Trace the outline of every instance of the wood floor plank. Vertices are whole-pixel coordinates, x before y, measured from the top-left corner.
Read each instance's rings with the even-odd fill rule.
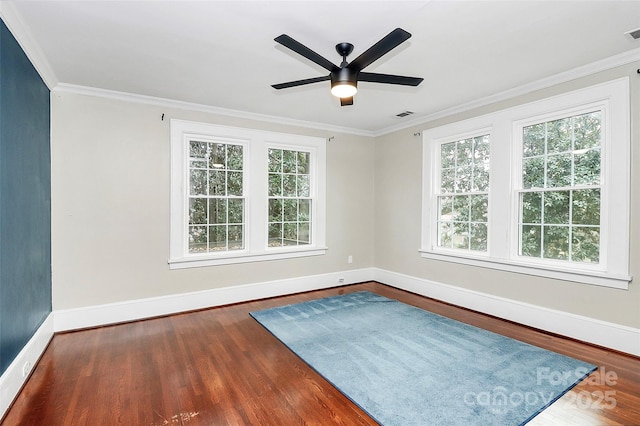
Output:
[[[367,290],[473,325],[598,365],[598,370],[533,420],[530,425],[640,425],[640,359],[543,332],[373,282],[359,284],[251,302],[123,324],[55,335],[25,386],[3,420],[2,425],[148,425],[377,425],[365,413],[296,356],[248,315],[252,311],[356,291]]]

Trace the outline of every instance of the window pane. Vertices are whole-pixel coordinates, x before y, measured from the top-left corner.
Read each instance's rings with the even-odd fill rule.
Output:
[[[452,234],[453,232],[452,223],[448,222],[438,222],[438,247],[445,247],[449,248],[452,247]]]
[[[537,257],[541,257],[541,226],[529,225],[523,225],[521,228],[521,238],[520,253],[522,256]]]
[[[190,141],[189,146],[189,156],[192,158],[197,158],[204,159],[207,155],[207,147],[208,143],[206,142],[194,141]]]
[[[243,150],[242,146],[238,145],[228,145],[227,152],[227,166],[229,170],[243,170]]]
[[[473,157],[472,155],[473,149],[473,139],[465,139],[457,142],[456,147],[456,159],[458,167],[463,166],[471,165]]]
[[[544,155],[545,151],[545,123],[541,123],[532,126],[528,126],[523,129],[523,157],[528,157]]]
[[[282,150],[278,149],[269,149],[269,153],[268,166],[269,172],[278,172],[278,173],[282,172]]]
[[[299,228],[298,243],[301,244],[309,244],[310,242],[310,224],[308,223],[301,223],[299,224]]]
[[[601,166],[600,149],[592,149],[585,152],[576,152],[574,156],[574,185],[600,185]]]
[[[228,228],[228,241],[229,239],[228,248],[230,250],[239,250],[244,248],[243,237],[243,225],[230,225]]]
[[[228,178],[227,187],[227,194],[230,195],[241,196],[243,193],[243,172],[227,172],[227,180]]]
[[[227,196],[226,187],[226,171],[212,170],[209,173],[209,195],[218,196]]]
[[[453,217],[454,221],[469,221],[469,196],[454,196],[453,199]]]
[[[206,206],[207,204],[207,200],[203,198],[191,198],[189,201],[189,224],[207,224],[207,210]]]
[[[453,215],[453,197],[449,196],[442,196],[438,198],[439,208],[439,220],[451,221],[453,218],[452,213]]]
[[[441,144],[441,169],[451,168],[455,167],[455,157],[456,153],[455,148],[456,142],[450,142],[452,143]]]
[[[244,199],[228,199],[228,223],[243,223],[244,211]]]
[[[297,233],[297,223],[284,223],[283,233],[284,237],[283,245],[297,245],[298,236]]]
[[[269,222],[283,222],[283,207],[282,200],[278,199],[269,199]]]
[[[542,223],[542,192],[530,192],[521,194],[521,223]]]
[[[289,222],[296,221],[297,217],[297,200],[293,199],[283,199],[284,209],[284,221]]]
[[[601,113],[598,111],[574,117],[573,126],[574,124],[574,149],[577,150],[589,149],[590,148],[599,147],[601,142],[601,120],[600,122]]]
[[[297,169],[297,155],[296,151],[283,150],[282,162],[283,166],[282,171],[284,173],[296,173]]]
[[[471,174],[474,166],[468,166],[466,167],[458,167],[456,170],[456,181],[455,192],[471,192]]]
[[[486,192],[489,188],[489,163],[485,164],[481,164],[474,166],[473,171],[473,178],[472,191]]]
[[[310,213],[311,209],[311,200],[305,199],[301,199],[300,201],[299,199],[298,216],[298,221],[302,222],[306,222],[310,221],[310,217],[311,217]]]
[[[488,195],[473,195],[469,197],[470,199],[470,222],[487,222],[488,216]]]
[[[572,173],[571,164],[571,154],[565,154],[549,156],[547,160],[547,174],[546,187],[550,188],[553,187],[565,187],[571,185],[571,177]]]
[[[269,196],[282,196],[282,174],[269,173]]]
[[[446,193],[453,193],[455,189],[455,169],[444,169],[441,173],[441,192]]]
[[[271,247],[278,246],[282,246],[283,230],[283,223],[270,223],[269,226],[269,241],[268,245]]]
[[[570,191],[548,191],[544,193],[544,224],[569,224],[569,217],[570,195]]]
[[[590,189],[586,190],[577,190],[573,191],[572,220],[572,224],[591,225],[600,225],[600,205],[601,201],[599,189]]]
[[[298,175],[297,178],[297,196],[302,197],[308,197],[310,193],[309,180],[309,175]]]
[[[207,195],[207,172],[204,170],[190,170],[190,195]]]
[[[483,223],[472,223],[470,226],[471,235],[470,236],[470,249],[478,251],[487,251],[487,225]]]
[[[209,251],[218,251],[227,250],[227,225],[214,225],[209,227]]]
[[[544,188],[545,168],[544,161],[544,157],[533,157],[535,158],[523,159],[523,189],[538,188]]]
[[[300,174],[309,174],[310,172],[310,165],[309,167],[310,156],[308,152],[304,152],[300,151],[298,152],[297,153],[297,172]]]
[[[207,250],[207,228],[204,226],[189,226],[189,253],[206,252]]]
[[[227,198],[213,198],[209,200],[209,224],[227,224]]]
[[[572,260],[579,262],[594,263],[599,263],[600,229],[594,227],[575,227],[572,231]]]
[[[215,169],[222,169],[226,168],[227,164],[226,159],[226,144],[214,143],[210,144],[210,151],[209,155],[210,161],[210,168]]]
[[[571,117],[561,119],[547,122],[547,154],[556,153],[571,151],[572,133],[572,127],[571,123],[572,121]]]
[[[288,197],[295,197],[296,195],[296,175],[290,174],[288,175],[284,175],[283,178],[283,196]]]
[[[549,259],[568,260],[569,256],[569,226],[544,226],[543,229],[544,234],[543,237],[543,257]]]
[[[483,136],[478,136],[473,139],[474,148],[473,159],[476,164],[487,164],[487,167],[489,162],[490,144],[490,139],[488,134]]]
[[[467,222],[462,223],[454,222],[453,227],[454,227],[453,234],[453,247],[460,249],[469,249],[469,223]]]

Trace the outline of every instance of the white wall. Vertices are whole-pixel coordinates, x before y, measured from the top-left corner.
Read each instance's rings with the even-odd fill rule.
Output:
[[[637,282],[631,282],[628,291],[542,278],[421,258],[418,252],[420,245],[421,207],[422,139],[414,133],[430,128],[499,110],[516,105],[562,93],[628,75],[631,80],[632,151],[631,240],[631,276],[637,276],[640,272],[640,253],[638,221],[640,214],[640,200],[637,194],[640,187],[640,176],[635,171],[640,170],[640,153],[636,146],[640,143],[640,119],[638,115],[640,104],[640,83],[636,72],[637,64],[614,69],[493,105],[400,131],[377,138],[375,164],[375,264],[378,268],[426,280],[455,286],[469,290],[635,328],[640,328],[640,287]]]
[[[219,116],[211,114],[66,92],[54,91],[52,95],[52,137],[51,141],[52,197],[52,242],[53,302],[54,311],[269,281],[373,267],[373,181],[374,141],[370,138]],[[327,145],[327,244],[329,248],[326,255],[275,261],[178,270],[169,270],[170,127],[171,118],[333,138]],[[353,264],[347,264],[347,255],[353,255]]]

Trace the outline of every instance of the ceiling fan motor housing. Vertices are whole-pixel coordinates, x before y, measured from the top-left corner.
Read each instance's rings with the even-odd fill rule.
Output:
[[[331,88],[338,85],[348,84],[354,87],[357,87],[357,82],[358,72],[355,71],[347,67],[343,67],[345,68],[340,68],[331,72]]]

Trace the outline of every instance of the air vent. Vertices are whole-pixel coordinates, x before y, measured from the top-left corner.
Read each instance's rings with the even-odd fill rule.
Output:
[[[407,110],[407,111],[402,112],[398,114],[396,114],[396,117],[401,118],[407,117],[408,116],[414,114],[414,112],[410,111]]]
[[[635,40],[640,39],[640,28],[636,29],[626,32],[625,35],[627,35]]]

